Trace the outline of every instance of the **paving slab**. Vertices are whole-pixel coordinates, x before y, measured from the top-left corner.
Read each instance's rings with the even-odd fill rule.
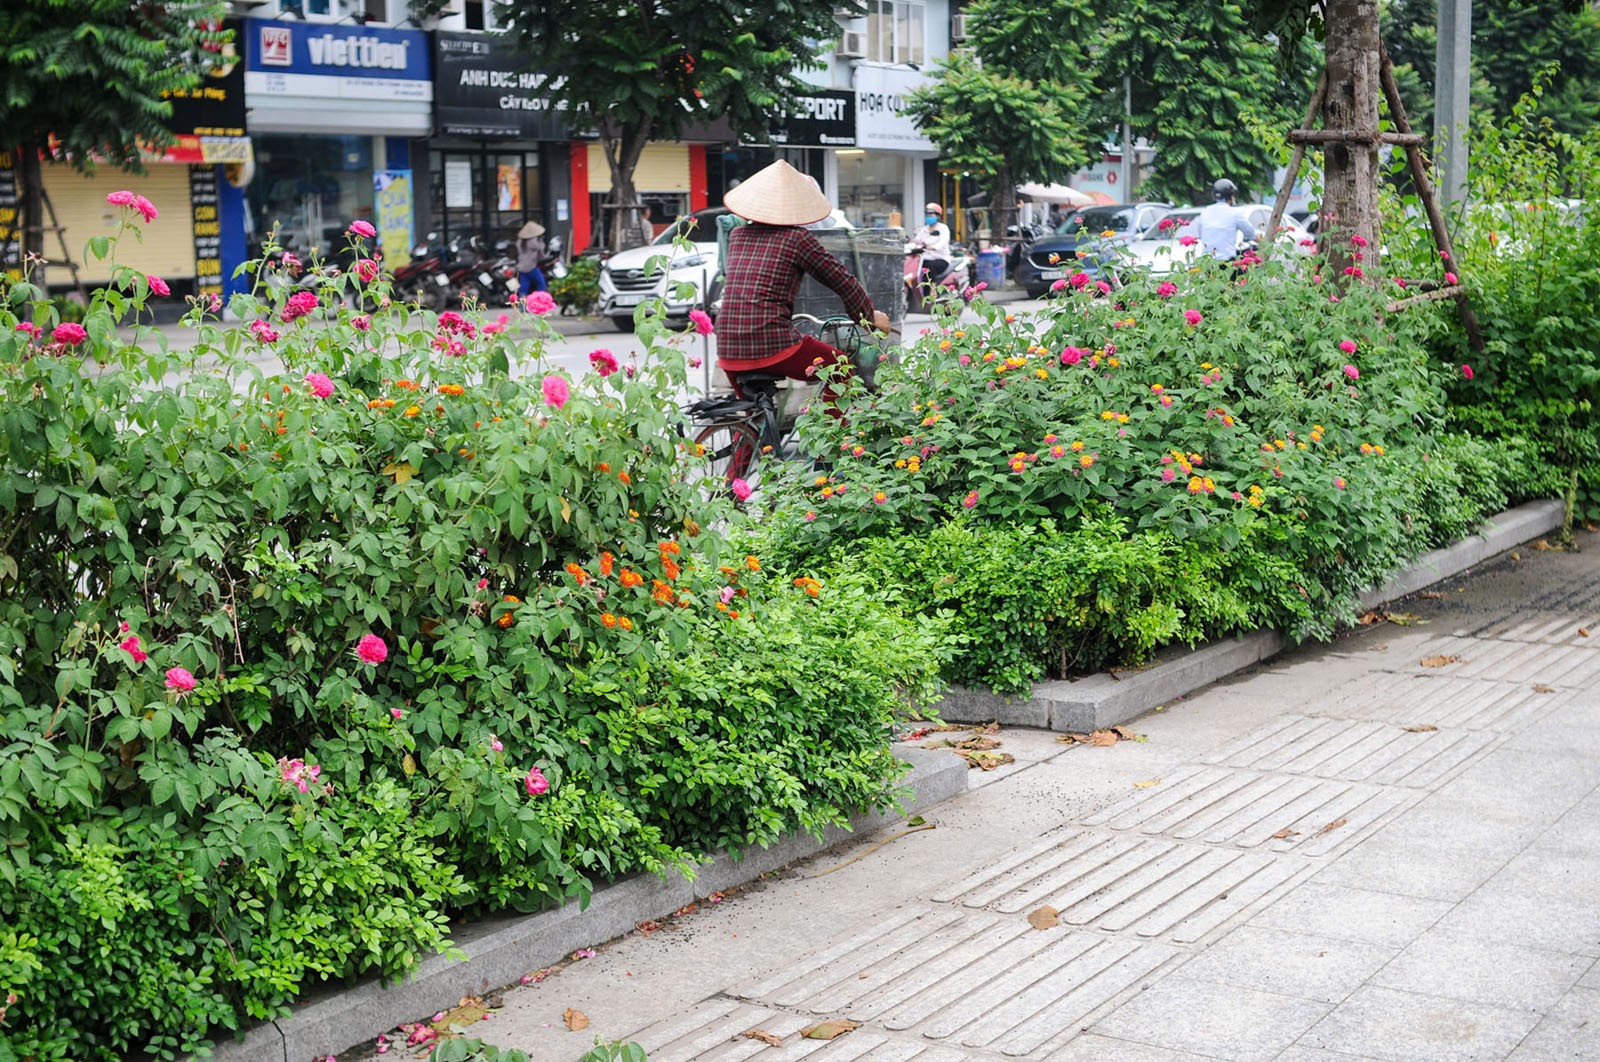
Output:
[[[1374,985],[1431,995],[1541,1011],[1547,1010],[1569,991],[1592,963],[1590,958],[1510,944],[1485,941],[1480,934],[1456,928],[1437,928],[1427,931],[1371,978]]]
[[[1509,1055],[1540,1020],[1536,1012],[1376,987],[1362,988],[1315,1025],[1299,1042],[1303,1045],[1396,1062],[1459,1062],[1466,1059],[1501,1059]]]
[[[1600,989],[1577,988],[1567,994],[1544,1017],[1508,1057],[1513,1062],[1561,1062],[1600,1059]]]
[[[1331,1004],[1339,1003],[1368,981],[1401,952],[1398,948],[1251,925],[1237,928],[1181,966],[1183,977],[1232,985]]]
[[[1091,1032],[1172,1049],[1243,1062],[1273,1059],[1332,1010],[1328,1004],[1267,992],[1193,979],[1178,973],[1163,979],[1091,1026]]]
[[[1298,885],[1253,916],[1249,924],[1337,939],[1386,946],[1397,950],[1416,939],[1453,909],[1452,902],[1336,885],[1312,879]]]

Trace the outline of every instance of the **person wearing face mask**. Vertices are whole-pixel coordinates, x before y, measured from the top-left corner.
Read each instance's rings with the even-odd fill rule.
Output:
[[[951,253],[951,238],[949,229],[943,222],[943,209],[938,203],[930,202],[925,205],[924,225],[913,235],[912,244],[923,249],[922,270],[927,283],[936,285],[949,269]]]

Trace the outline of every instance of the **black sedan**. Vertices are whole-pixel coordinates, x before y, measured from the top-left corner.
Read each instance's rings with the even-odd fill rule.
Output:
[[[1157,224],[1160,218],[1174,207],[1166,203],[1142,202],[1091,207],[1071,212],[1053,234],[1034,241],[1017,266],[1015,278],[1030,298],[1043,297],[1058,280],[1070,279],[1074,273],[1082,272],[1097,280],[1112,258],[1104,252],[1110,244],[1126,244]]]

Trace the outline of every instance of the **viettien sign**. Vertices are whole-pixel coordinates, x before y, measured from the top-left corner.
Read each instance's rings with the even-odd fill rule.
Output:
[[[516,51],[506,39],[478,34],[442,32],[435,33],[435,127],[441,135],[549,140],[569,139],[564,117],[546,92],[548,76],[531,69],[527,56]]]
[[[320,99],[429,101],[433,98],[427,35],[415,30],[249,19],[244,34],[246,53],[246,88],[255,106],[257,97],[311,97]]]
[[[791,113],[772,127],[770,137],[773,144],[800,147],[854,147],[857,142],[857,108],[856,95],[853,91],[819,89],[795,97],[790,105]]]

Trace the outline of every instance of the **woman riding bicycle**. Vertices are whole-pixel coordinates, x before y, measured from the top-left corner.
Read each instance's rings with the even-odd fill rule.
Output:
[[[803,227],[831,214],[831,205],[811,179],[780,159],[726,193],[724,205],[751,223],[737,227],[729,236],[724,271],[723,307],[717,323],[718,361],[739,396],[745,397],[738,378],[743,373],[758,371],[804,381],[823,366],[849,360],[848,354],[815,338],[801,335],[793,325],[794,303],[804,276],[808,274],[838,293],[853,321],[869,322],[880,331],[889,331],[889,316],[875,308],[861,284]],[[825,401],[835,397],[824,391]]]

